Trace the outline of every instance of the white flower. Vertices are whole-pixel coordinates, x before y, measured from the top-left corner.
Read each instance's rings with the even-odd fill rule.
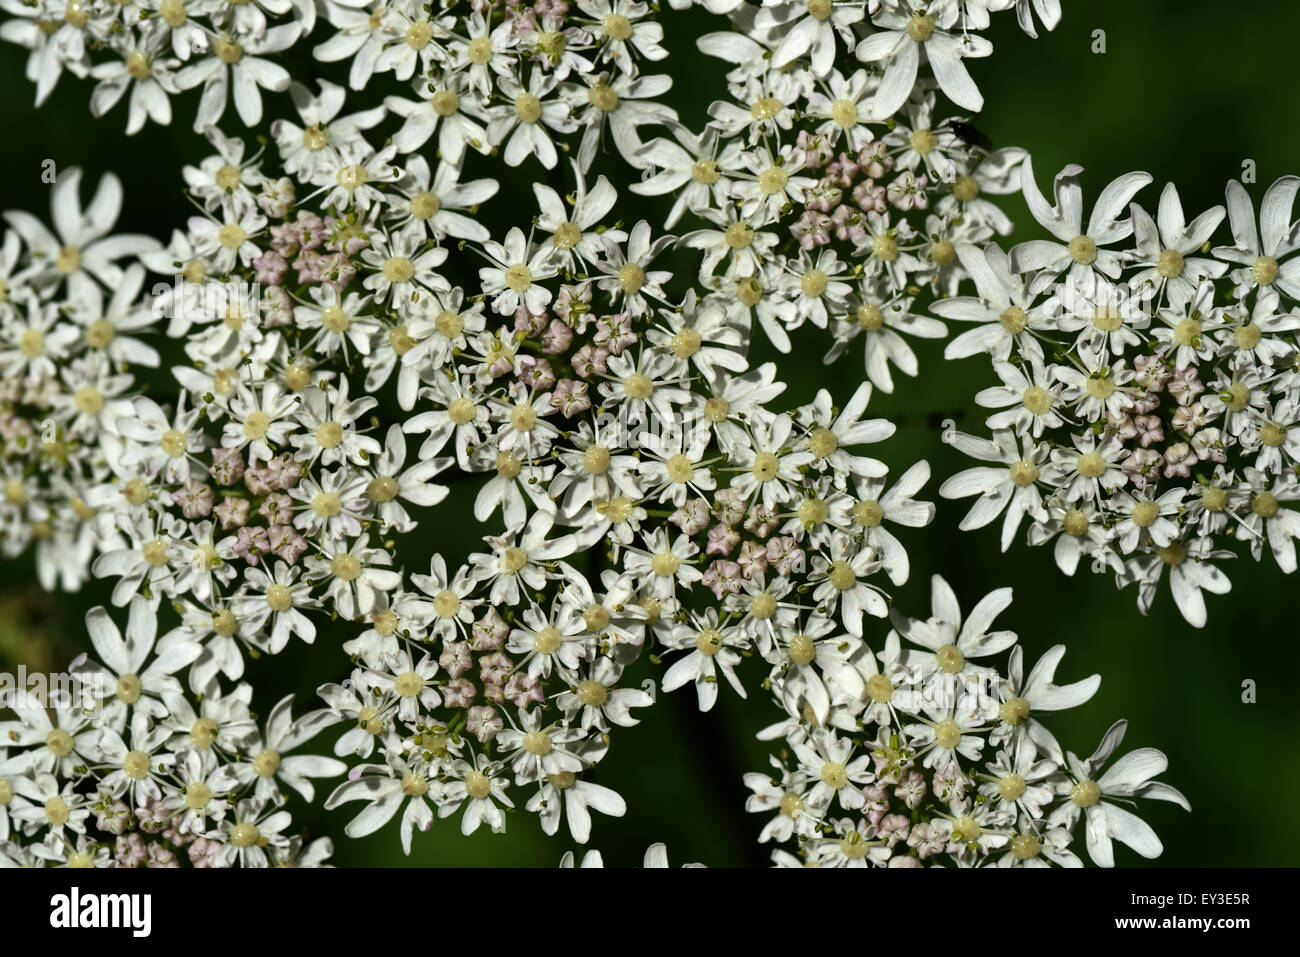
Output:
[[[836,35],[851,46],[854,38],[851,25],[860,22],[865,14],[861,5],[849,2],[835,3],[830,0],[816,0],[812,3],[800,3],[793,0],[767,0],[755,16],[755,26],[761,28],[783,28],[784,35],[772,55],[772,67],[780,69],[806,53],[810,57],[813,73],[820,77],[830,73],[836,54]]]
[[[558,831],[561,813],[567,818],[570,834],[577,843],[585,843],[590,839],[592,809],[608,816],[621,817],[626,813],[626,802],[615,791],[597,783],[574,777],[571,772],[565,772],[542,780],[537,792],[526,805],[526,809],[538,814],[545,834],[553,835]]]
[[[1068,164],[1054,179],[1055,206],[1049,206],[1034,180],[1032,160],[1027,156],[1021,167],[1022,190],[1031,214],[1057,240],[1032,240],[1017,246],[1012,252],[1012,261],[1017,272],[1044,270],[1054,275],[1069,267],[1071,279],[1083,283],[1094,269],[1112,278],[1118,276],[1127,256],[1106,247],[1132,235],[1134,227],[1131,218],[1119,219],[1134,195],[1153,180],[1149,173],[1131,172],[1118,177],[1100,193],[1085,230],[1083,219],[1083,195],[1077,179],[1084,167]]]
[[[482,753],[472,756],[472,761],[457,758],[452,764],[451,771],[453,778],[445,785],[444,801],[439,808],[439,817],[451,816],[464,805],[460,831],[465,835],[472,834],[484,822],[496,833],[505,829],[504,813],[498,803],[508,807],[514,806],[505,793],[508,780],[496,772],[500,769]]]
[[[123,199],[120,181],[109,172],[103,176],[89,206],[83,210],[79,197],[82,170],[72,167],[61,172],[51,192],[51,210],[55,231],[51,232],[31,214],[19,210],[4,213],[6,221],[19,234],[39,265],[31,278],[36,285],[56,284],[66,278],[71,293],[77,294],[95,278],[109,288],[116,288],[122,274],[116,260],[154,250],[158,244],[151,238],[133,235],[109,236],[120,213]]]
[[[160,125],[169,125],[172,114],[169,96],[177,91],[174,70],[180,65],[177,59],[159,56],[165,38],[160,32],[142,34],[137,43],[128,33],[120,61],[98,64],[89,73],[99,81],[91,97],[91,113],[98,117],[110,111],[130,88],[127,134],[131,135],[143,128],[146,118]]]
[[[958,244],[956,253],[963,267],[970,273],[979,293],[978,297],[955,297],[938,301],[932,307],[935,313],[947,319],[979,323],[977,327],[958,335],[947,344],[944,353],[945,359],[962,358],[983,351],[998,359],[1007,359],[1014,345],[1030,357],[1041,358],[1041,348],[1034,334],[1050,325],[1037,301],[1039,290],[1014,273],[1012,262],[1000,248],[991,244],[982,250],[971,244]]]
[[[873,116],[880,121],[897,112],[908,98],[916,84],[922,49],[934,73],[935,79],[945,94],[958,105],[974,111],[982,109],[983,99],[962,62],[962,58],[989,56],[993,46],[985,39],[963,31],[960,37],[950,32],[960,16],[959,6],[943,0],[908,0],[895,8],[883,7],[872,17],[873,24],[880,28],[858,44],[856,51],[858,59],[870,63],[885,61],[885,72],[875,96]]]
[[[1120,581],[1124,584],[1135,580],[1139,585],[1138,607],[1145,612],[1150,607],[1163,572],[1168,568],[1170,587],[1175,603],[1185,619],[1195,627],[1205,627],[1206,610],[1202,591],[1208,591],[1214,594],[1226,594],[1232,587],[1226,575],[1210,561],[1233,556],[1231,552],[1214,550],[1207,539],[1199,538],[1191,540],[1176,540],[1165,546],[1129,560]]]
[[[1005,511],[1001,542],[1002,550],[1006,551],[1025,514],[1040,521],[1046,518],[1038,483],[1049,453],[1048,449],[1025,439],[1022,445],[1011,432],[998,431],[992,441],[956,432],[945,439],[966,455],[997,464],[965,470],[947,479],[939,489],[939,494],[946,499],[980,496],[958,526],[963,530],[979,528],[989,524]]]
[[[1284,263],[1280,261],[1300,246],[1300,237],[1296,230],[1297,223],[1291,221],[1294,199],[1300,187],[1300,176],[1286,176],[1275,181],[1266,192],[1261,204],[1258,231],[1253,205],[1244,187],[1235,180],[1230,180],[1226,188],[1228,212],[1234,245],[1214,247],[1213,253],[1216,257],[1240,264],[1244,267],[1233,272],[1240,291],[1253,287],[1264,288],[1274,287],[1293,299],[1300,298],[1300,260],[1291,259]]]
[[[552,250],[545,247],[534,249],[518,227],[512,227],[506,236],[504,243],[489,242],[484,244],[484,251],[491,266],[479,269],[479,279],[485,293],[493,296],[492,308],[500,314],[511,314],[521,305],[536,315],[552,300],[552,292],[539,282],[554,277],[557,271],[552,262]]]
[[[143,712],[155,718],[160,717],[168,711],[160,700],[164,695],[180,691],[181,687],[174,674],[198,658],[202,649],[196,644],[173,644],[155,654],[154,644],[157,633],[157,617],[146,598],[135,596],[129,604],[129,619],[124,636],[103,606],[94,608],[86,614],[86,629],[103,666],[84,665],[76,670],[79,680],[105,694],[99,718],[107,724],[121,728],[126,723],[127,715]]]
[[[964,618],[952,587],[941,577],[936,575],[931,578],[932,616],[925,620],[896,618],[895,625],[901,635],[909,641],[925,649],[927,653],[916,653],[925,675],[978,675],[986,666],[972,660],[1000,653],[1017,643],[1017,634],[1008,630],[990,630],[994,620],[1012,602],[1012,590],[1008,588],[997,589],[982,598]]]
[[[1219,278],[1228,269],[1225,264],[1194,256],[1217,230],[1225,215],[1224,207],[1216,206],[1200,214],[1190,223],[1186,222],[1176,187],[1170,182],[1162,191],[1156,221],[1136,203],[1132,207],[1132,220],[1135,232],[1135,245],[1150,266],[1132,277],[1131,284],[1147,281],[1163,286],[1171,304],[1177,307],[1189,300],[1202,280]]]
[[[673,691],[690,682],[694,682],[700,711],[709,711],[717,700],[719,671],[741,698],[746,697],[746,692],[734,669],[740,661],[740,650],[747,648],[749,643],[738,629],[720,623],[717,612],[710,608],[702,615],[692,615],[691,621],[675,626],[665,643],[670,649],[679,650],[691,649],[686,655],[677,659],[664,674],[662,685],[663,691]]]
[[[377,107],[344,116],[339,116],[346,99],[345,89],[323,79],[317,79],[321,92],[319,96],[313,95],[308,87],[297,83],[291,84],[289,91],[302,126],[285,119],[278,119],[272,122],[270,129],[280,153],[285,172],[291,175],[300,175],[309,182],[314,179],[321,165],[361,137],[362,131],[372,128],[384,118],[384,107]]]
[[[1149,859],[1157,857],[1163,852],[1163,845],[1150,826],[1117,802],[1131,803],[1132,799],[1144,797],[1173,802],[1190,811],[1190,805],[1182,794],[1171,786],[1151,780],[1168,768],[1165,754],[1153,748],[1138,749],[1118,759],[1101,776],[1096,774],[1120,745],[1127,728],[1127,722],[1122,720],[1115,723],[1104,736],[1096,752],[1085,760],[1080,760],[1072,753],[1068,754],[1069,768],[1076,781],[1060,785],[1069,798],[1052,818],[1053,823],[1072,823],[1082,813],[1086,818],[1086,840],[1089,856],[1101,867],[1114,867],[1112,840],[1117,840]]]
[[[255,127],[260,123],[263,113],[260,89],[282,92],[290,86],[290,73],[264,55],[282,52],[291,46],[300,36],[300,25],[291,23],[267,28],[263,35],[220,35],[213,37],[211,54],[177,71],[174,81],[179,90],[186,90],[202,85],[203,92],[193,126],[196,133],[216,124],[224,113],[228,99],[232,94],[238,116],[246,126]]]
[[[597,224],[615,207],[617,192],[602,174],[591,188],[587,189],[581,170],[575,164],[574,171],[576,182],[571,212],[566,212],[565,204],[556,190],[540,183],[534,183],[533,188],[541,214],[536,225],[551,235],[542,245],[541,250],[553,250],[552,257],[570,268],[609,256],[613,249],[627,237],[623,230],[606,228]]]
[[[567,134],[577,128],[576,121],[571,117],[568,104],[551,95],[556,90],[556,80],[535,67],[531,73],[526,87],[511,77],[500,77],[497,87],[508,102],[491,110],[487,134],[489,142],[495,145],[504,143],[503,160],[510,166],[520,166],[529,155],[535,156],[549,170],[556,166],[558,155],[553,141],[547,129],[559,134]]]
[[[383,549],[364,546],[369,536],[362,535],[350,544],[343,540],[335,542],[325,541],[328,551],[320,558],[311,557],[307,560],[308,574],[315,579],[322,579],[328,581],[327,594],[341,616],[348,618],[369,615],[380,604],[381,596],[399,587],[401,580],[400,574],[388,567],[392,561],[391,556]]]

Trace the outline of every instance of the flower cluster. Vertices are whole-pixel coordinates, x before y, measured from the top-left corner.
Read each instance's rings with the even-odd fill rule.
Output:
[[[993,628],[994,619],[1011,603],[1011,588],[999,589],[980,600],[965,618],[949,585],[936,575],[932,582],[932,616],[921,621],[893,613],[894,626],[877,652],[856,637],[842,635],[819,611],[786,617],[784,639],[763,656],[772,666],[769,685],[788,717],[759,736],[783,741],[782,756],[772,758],[773,772],[747,774],[748,810],[768,816],[759,840],[797,845],[772,852],[777,866],[1082,866],[1072,844],[1082,821],[1087,852],[1097,866],[1113,866],[1113,839],[1152,859],[1163,850],[1153,830],[1127,808],[1138,798],[1166,800],[1191,809],[1179,791],[1153,779],[1168,766],[1164,754],[1148,747],[1129,753],[1102,770],[1122,741],[1128,722],[1118,721],[1087,760],[1065,751],[1041,720],[1045,714],[1077,706],[1092,698],[1101,680],[1098,675],[1064,686],[1053,683],[1066,646],[1053,646],[1026,675],[1015,632]],[[1008,651],[1005,675],[995,662]]]
[[[128,6],[105,0],[5,0],[3,38],[30,50],[26,73],[35,86],[37,107],[47,99],[64,73],[95,81],[89,108],[96,118],[128,99],[128,133],[139,131],[147,120],[166,125],[172,121],[171,97],[196,88],[202,94],[192,125],[199,132],[223,119],[230,101],[244,126],[258,127],[263,115],[262,92],[283,93],[292,85],[285,61],[312,40],[310,55],[319,64],[346,64],[349,88],[366,91],[378,80],[412,81],[423,99],[428,78],[468,80],[450,91],[461,99],[459,107],[437,111],[460,141],[481,123],[499,126],[497,141],[515,124],[490,113],[494,93],[533,96],[541,122],[555,132],[573,132],[555,85],[571,74],[586,78],[605,68],[631,80],[638,62],[666,60],[663,27],[648,17],[650,5],[634,0],[583,0],[572,7],[564,0],[538,2],[475,0],[460,10],[405,0],[392,4],[334,0],[261,0],[228,4],[217,0],[142,0]],[[905,105],[925,61],[945,94],[961,107],[978,111],[984,102],[962,61],[990,55],[993,46],[977,32],[989,26],[991,12],[1015,9],[1022,29],[1036,36],[1030,0],[818,0],[747,5],[743,0],[699,0],[710,13],[733,15],[778,71],[806,64],[817,77],[826,77],[839,59],[851,57],[878,67],[882,80],[875,112],[883,120]],[[647,99],[664,91],[666,76],[635,85],[607,85],[622,98]],[[1060,0],[1034,0],[1033,7],[1049,30],[1060,21]],[[633,109],[610,127],[615,134],[653,118],[653,110]],[[550,141],[546,131],[526,125],[518,149]],[[689,9],[694,0],[670,0],[673,10]],[[535,76],[521,76],[530,60]]]
[[[1245,542],[1256,561],[1268,550],[1283,573],[1295,572],[1300,513],[1288,504],[1300,498],[1294,467],[1300,455],[1300,374],[1295,303],[1300,294],[1300,225],[1291,216],[1300,177],[1284,177],[1267,189],[1258,217],[1245,187],[1230,181],[1225,202],[1188,220],[1173,184],[1164,187],[1155,217],[1132,199],[1152,178],[1146,173],[1128,173],[1103,189],[1085,225],[1079,166],[1066,167],[1055,180],[1055,206],[1040,195],[1028,160],[1022,166],[1024,195],[1034,217],[1054,238],[1027,241],[1004,253],[997,245],[960,247],[956,253],[972,276],[979,295],[942,300],[932,307],[939,316],[974,324],[946,346],[949,359],[987,352],[1000,383],[979,393],[976,402],[989,410],[987,439],[952,431],[946,438],[963,453],[989,463],[948,478],[940,493],[951,498],[978,496],[961,527],[980,528],[1001,516],[1004,551],[1027,516],[1030,545],[1052,544],[1057,565],[1071,575],[1085,559],[1095,572],[1114,572],[1119,587],[1137,582],[1139,607],[1146,612],[1166,571],[1175,603],[1187,621],[1199,628],[1207,620],[1203,592],[1225,594],[1231,584],[1216,562],[1233,556],[1232,541]],[[1232,243],[1213,244],[1226,215]]]
[[[653,704],[657,686],[628,678],[642,659],[667,659],[662,690],[691,686],[702,710],[723,684],[746,696],[745,658],[763,657],[795,748],[866,746],[864,714],[880,728],[894,764],[939,769],[926,786],[983,829],[966,843],[1037,834],[1068,861],[1059,837],[1074,824],[1039,820],[1039,802],[984,813],[930,740],[960,720],[1061,783],[1065,758],[1025,710],[1025,731],[983,729],[987,708],[943,712],[869,706],[869,622],[889,616],[887,587],[907,580],[910,562],[892,528],[928,523],[934,507],[913,498],[929,479],[923,461],[894,479],[865,451],[893,424],[865,417],[873,387],[892,389],[889,365],[914,375],[917,361],[901,335],[944,336],[941,322],[910,313],[924,291],[955,295],[970,269],[957,252],[1010,230],[986,194],[1010,190],[1023,152],[988,153],[962,119],[933,123],[940,93],[968,110],[981,104],[961,60],[990,51],[977,32],[1002,8],[1033,30],[1028,3],[702,4],[738,29],[699,37],[699,48],[726,63],[724,92],[697,133],[666,102],[664,30],[644,3],[477,4],[465,12],[325,3],[334,36],[314,49],[317,60],[350,62],[351,88],[370,91],[391,70],[406,92],[346,113],[347,90],[326,81],[290,87],[298,119],[273,122],[262,153],[214,127],[232,89],[237,112],[250,125],[261,120],[259,88],[289,87],[273,56],[315,28],[316,5],[285,3],[128,8],[142,16],[115,26],[116,7],[62,9],[52,30],[34,20],[32,74],[95,70],[86,51],[117,50],[134,80],[134,109],[159,110],[155,90],[204,85],[196,122],[214,154],[183,173],[199,212],[165,246],[132,239],[97,244],[117,203],[98,200],[82,216],[75,183],[59,182],[56,241],[29,217],[11,213],[6,267],[36,291],[1,309],[18,395],[7,406],[6,429],[42,437],[6,449],[6,543],[12,553],[37,540],[43,579],[76,588],[89,574],[113,582],[112,604],[131,609],[125,639],[105,611],[91,612],[96,659],[78,667],[115,689],[93,708],[6,724],[8,754],[0,765],[20,841],[5,851],[21,861],[87,858],[259,864],[302,856],[321,861],[329,848],[288,838],[288,792],[313,799],[312,778],[346,776],[326,806],[360,805],[344,830],[355,838],[398,818],[404,850],[416,831],[455,816],[464,834],[523,809],[587,842],[593,814],[622,815],[626,801],[594,778],[615,728]],[[326,707],[292,718],[290,698],[253,722],[249,661],[315,643],[332,621],[350,622],[338,680],[318,689]],[[796,330],[827,330],[835,356],[858,334],[866,340],[867,383],[775,406],[786,389],[774,363],[750,362],[756,327],[779,352],[796,349]],[[116,291],[109,329],[52,297],[77,292],[79,264]],[[175,395],[145,393],[124,370],[168,352]],[[531,188],[536,211],[504,204],[499,178],[514,166],[547,178]],[[803,837],[830,840],[829,805],[820,791],[799,796]],[[438,534],[458,503],[487,532],[477,550]],[[289,753],[339,723],[332,756]],[[1133,793],[1170,797],[1150,781],[1103,779]],[[107,370],[79,397],[84,353]],[[175,278],[136,303],[145,270]],[[946,852],[959,863],[983,862],[963,849],[964,822]],[[113,850],[82,834],[92,809]],[[1019,682],[1016,662],[995,691],[1007,704]],[[1075,763],[1070,781],[1092,793],[1089,765]],[[883,817],[906,794],[872,792]],[[620,218],[615,209],[657,203],[646,218]],[[982,668],[940,667],[957,680],[987,675]]]
[[[201,648],[174,631],[159,637],[157,618],[145,597],[131,600],[125,634],[102,606],[89,611],[85,622],[98,662],[82,659],[71,674],[76,686],[55,701],[15,701],[16,720],[0,722],[0,866],[137,867],[320,866],[333,852],[329,838],[308,841],[290,830],[286,788],[310,802],[314,794],[311,778],[341,774],[345,766],[335,759],[295,751],[336,720],[327,708],[292,717],[292,694],[276,704],[260,727],[250,709],[253,688],[244,682],[223,694],[214,684],[198,700],[187,697],[177,675],[188,668],[193,675]]]
[[[152,252],[159,244],[149,237],[111,234],[123,202],[121,184],[110,173],[102,179],[90,205],[83,211],[79,196],[81,171],[65,169],[52,191],[53,231],[31,214],[14,210],[4,215],[10,227],[0,248],[0,436],[4,450],[0,465],[3,499],[0,503],[0,552],[10,558],[36,544],[38,577],[45,588],[78,589],[90,576],[90,562],[99,550],[121,544],[115,517],[99,491],[111,473],[100,440],[126,410],[137,387],[132,367],[157,367],[161,358],[153,343],[156,322],[142,296],[146,270],[131,258]]]

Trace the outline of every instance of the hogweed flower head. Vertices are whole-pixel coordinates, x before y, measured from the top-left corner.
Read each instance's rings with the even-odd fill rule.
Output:
[[[1150,608],[1161,581],[1167,579],[1176,605],[1189,623],[1200,628],[1206,621],[1205,593],[1226,594],[1231,583],[1219,563],[1235,556],[1233,542],[1244,542],[1257,562],[1267,550],[1282,573],[1296,570],[1295,540],[1300,534],[1295,468],[1300,449],[1295,331],[1300,328],[1292,206],[1300,179],[1285,176],[1266,189],[1258,218],[1246,190],[1234,180],[1227,187],[1226,202],[1188,220],[1173,183],[1164,187],[1154,216],[1132,198],[1151,178],[1144,173],[1130,173],[1103,189],[1088,225],[1082,225],[1080,167],[1069,167],[1056,177],[1056,206],[1047,205],[1027,160],[1022,167],[1026,202],[1055,240],[1031,240],[1004,252],[995,245],[959,247],[958,255],[975,278],[978,295],[947,298],[932,307],[942,317],[976,324],[946,347],[949,358],[988,353],[1000,383],[980,392],[975,401],[992,412],[985,421],[990,439],[953,431],[947,438],[956,448],[988,464],[952,476],[940,490],[946,498],[978,497],[962,527],[978,528],[1004,514],[1003,550],[1026,518],[1030,545],[1052,547],[1057,565],[1069,575],[1084,562],[1095,572],[1113,572],[1118,586],[1137,583],[1139,608]],[[1233,243],[1214,245],[1221,236],[1226,218]]]
[[[194,123],[214,153],[183,173],[197,212],[165,245],[106,238],[112,192],[80,218],[65,213],[77,187],[56,186],[56,237],[25,214],[9,214],[0,309],[4,335],[5,549],[35,547],[46,585],[111,580],[113,606],[130,609],[126,637],[103,608],[86,620],[95,655],[83,667],[118,690],[89,714],[22,715],[4,744],[6,855],[127,864],[259,865],[322,862],[331,848],[291,836],[291,801],[338,777],[324,805],[355,808],[343,831],[359,838],[396,820],[404,851],[440,818],[500,832],[514,809],[586,843],[597,815],[625,814],[626,799],[590,778],[615,737],[664,691],[690,686],[702,710],[723,694],[770,693],[788,717],[776,730],[799,762],[753,788],[778,814],[763,833],[822,863],[1076,862],[1062,793],[1088,816],[1147,785],[1066,757],[1036,715],[1086,700],[1096,682],[1054,686],[1055,651],[1022,682],[1017,651],[1003,676],[978,659],[1015,642],[984,633],[1008,596],[986,598],[965,623],[940,582],[933,619],[886,627],[891,591],[910,577],[905,532],[932,520],[924,461],[895,476],[872,451],[895,427],[867,412],[873,392],[918,369],[907,338],[947,334],[914,303],[988,282],[967,251],[1011,228],[989,196],[1015,189],[1022,151],[987,151],[940,111],[982,103],[963,61],[988,54],[985,4],[701,4],[735,26],[697,39],[725,75],[705,116],[682,118],[670,104],[681,48],[645,4],[369,8],[192,4],[166,2],[125,25],[110,10],[34,7],[56,29],[11,32],[31,45],[40,100],[65,70],[94,78],[96,115],[130,93],[129,128],[170,119],[169,94],[203,87]],[[338,679],[317,689],[325,707],[294,714],[289,696],[255,720],[245,662],[319,643],[345,627]],[[787,403],[778,365],[749,360],[758,338],[787,355],[821,335],[830,360],[862,339],[866,380]],[[293,84],[279,57],[317,30],[316,60],[348,63],[348,86]],[[410,561],[412,533],[433,534],[458,506],[486,532],[464,555],[442,536],[429,563]],[[261,152],[215,126],[234,117],[258,131],[264,93],[289,92],[298,119],[277,119]],[[1018,446],[1009,482],[1029,512],[1045,457]],[[157,361],[168,347],[176,393],[143,395],[128,367]],[[1013,289],[1002,306],[1007,343],[1031,327],[1028,292]],[[1106,488],[1116,449],[1102,441],[1082,482]],[[661,682],[632,683],[628,668],[645,656],[665,664]],[[1093,243],[1117,242],[1113,196]],[[501,188],[514,168],[539,179],[530,192]],[[141,298],[144,269],[173,280]],[[756,657],[772,669],[760,686],[744,676]],[[923,693],[905,705],[904,670]],[[1060,11],[1036,5],[1049,28]],[[112,856],[91,849],[113,834]]]

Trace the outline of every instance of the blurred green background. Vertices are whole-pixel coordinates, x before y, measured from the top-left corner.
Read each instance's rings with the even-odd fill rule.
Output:
[[[948,577],[966,609],[993,587],[1014,585],[1017,599],[999,623],[1020,633],[1029,663],[1056,642],[1069,645],[1059,681],[1103,673],[1101,690],[1089,704],[1048,722],[1066,748],[1086,757],[1115,718],[1131,720],[1124,748],[1158,746],[1170,756],[1166,780],[1188,794],[1194,813],[1153,801],[1140,809],[1165,842],[1164,866],[1300,864],[1300,816],[1262,806],[1300,788],[1296,743],[1300,735],[1300,651],[1295,644],[1294,579],[1283,577],[1271,561],[1225,563],[1234,591],[1224,598],[1209,597],[1209,626],[1197,631],[1181,620],[1164,585],[1149,618],[1137,613],[1134,589],[1117,593],[1110,576],[1061,576],[1047,551],[1019,544],[1000,557],[997,524],[976,533],[955,531],[969,502],[940,502],[934,525],[903,538],[912,556],[913,580],[894,594],[896,606],[916,616],[929,614],[929,574]],[[977,123],[997,144],[1030,149],[1043,190],[1064,163],[1082,162],[1089,200],[1117,174],[1140,167],[1156,177],[1140,198],[1152,208],[1165,181],[1176,181],[1189,217],[1222,199],[1224,183],[1254,159],[1260,182],[1248,188],[1256,200],[1275,177],[1300,170],[1300,108],[1290,96],[1300,5],[1284,0],[1227,4],[1210,0],[1066,0],[1062,26],[1034,42],[1020,33],[1010,15],[994,18],[994,57],[971,66],[987,105]],[[620,730],[597,779],[626,795],[631,809],[623,820],[596,818],[592,842],[611,864],[636,864],[650,842],[666,841],[673,865],[695,860],[714,866],[766,863],[768,851],[754,842],[761,823],[745,814],[742,772],[767,769],[766,749],[752,734],[778,717],[756,690],[762,669],[750,662],[748,705],[725,688],[715,712],[699,715],[690,689],[662,698],[637,728]],[[23,50],[0,45],[0,95],[9,147],[0,152],[0,181],[9,186],[4,208],[24,208],[48,218],[48,194],[40,179],[42,160],[86,168],[91,180],[110,168],[124,180],[128,205],[118,228],[166,237],[195,212],[181,194],[180,166],[209,152],[184,122],[125,137],[125,106],[96,121],[87,113],[90,86],[66,75],[43,108],[33,109]],[[923,497],[936,499],[939,482],[968,463],[938,439],[944,417],[975,430],[981,418],[961,412],[992,376],[986,360],[944,363],[941,343],[916,342],[922,376],[899,380],[895,395],[876,394],[869,411],[899,421],[899,433],[878,451],[899,473],[919,457],[929,459],[935,476]],[[410,859],[401,854],[395,824],[361,842],[341,837],[346,817],[300,806],[298,819],[315,833],[335,836],[337,864],[554,865],[573,842],[544,836],[530,814],[512,814],[508,834],[461,837],[455,817],[418,836]],[[108,599],[102,586],[68,599],[39,593],[28,561],[0,563],[0,671],[44,661],[53,669],[84,648],[84,610]],[[296,690],[302,707],[319,683],[340,678],[347,663],[336,647],[348,629],[249,668],[263,714],[281,694]],[[458,517],[474,489],[462,486],[400,550],[413,570],[435,549],[456,561],[480,531]],[[827,384],[842,401],[862,378],[860,345],[827,371],[811,360],[782,364],[791,406]],[[699,83],[680,83],[673,102],[685,119],[699,123],[718,67],[699,57],[692,64]],[[664,11],[670,51],[689,58],[691,33],[719,28],[721,20]],[[1027,239],[1036,229],[1016,195],[1004,205]],[[175,103],[178,118],[194,115],[196,91]],[[270,96],[267,119],[288,109],[288,96]],[[1242,681],[1257,682],[1257,704],[1242,703]],[[1116,848],[1122,866],[1146,863],[1126,848]],[[1092,53],[1096,29],[1105,31],[1106,53]],[[507,186],[496,202],[498,216],[513,199]],[[629,681],[657,675],[644,661]],[[241,136],[239,124],[227,115],[224,131]],[[302,58],[295,78],[306,79],[312,66]],[[617,215],[634,219],[640,206],[630,204]]]

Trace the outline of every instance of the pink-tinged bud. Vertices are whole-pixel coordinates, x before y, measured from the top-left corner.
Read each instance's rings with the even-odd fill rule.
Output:
[[[190,479],[183,487],[172,494],[172,501],[180,508],[185,518],[194,519],[205,517],[211,513],[214,499],[212,490],[202,482]]]
[[[500,651],[479,658],[479,679],[486,684],[500,684],[504,682],[514,667],[514,662],[510,657]]]
[[[764,544],[752,540],[743,542],[737,561],[745,578],[751,580],[765,571],[768,564],[767,550]]]
[[[702,583],[713,591],[716,597],[720,599],[726,594],[738,594],[741,589],[741,577],[739,565],[735,562],[720,560],[715,560],[706,570],[702,578]]]
[[[541,343],[543,351],[548,355],[557,355],[566,351],[570,348],[574,337],[574,332],[569,326],[557,319],[553,319],[541,334]]]
[[[443,706],[450,708],[468,708],[477,696],[478,692],[476,685],[467,678],[461,677],[449,681],[442,689]]]
[[[556,377],[549,361],[543,357],[527,356],[519,360],[516,376],[517,380],[535,391],[546,391],[555,385]]]
[[[258,564],[262,555],[270,551],[270,541],[266,528],[259,526],[254,527],[244,526],[238,529],[235,551],[242,559],[251,564]]]
[[[608,352],[602,349],[596,349],[590,344],[585,344],[573,356],[571,362],[575,373],[584,378],[592,378],[606,374],[607,368],[606,363],[609,356]]]
[[[255,258],[253,262],[257,282],[269,286],[280,286],[289,268],[288,262],[277,252],[271,250]]]
[[[291,566],[296,564],[301,556],[308,548],[308,543],[291,525],[276,525],[268,530],[268,541],[272,552]]]
[[[255,467],[246,469],[243,477],[246,488],[254,495],[260,496],[269,494],[275,487],[271,484],[275,477],[275,472],[264,468]]]
[[[504,727],[504,722],[495,708],[485,705],[478,705],[470,708],[467,715],[466,729],[478,739],[480,743],[485,743],[495,737]]]
[[[452,641],[444,644],[439,660],[439,666],[453,678],[460,678],[472,665],[473,661],[471,652],[467,643],[462,641]],[[446,695],[444,695],[444,703],[449,704]]]
[[[214,511],[215,516],[220,522],[223,529],[228,530],[246,525],[250,511],[250,503],[246,500],[227,496]]]
[[[212,462],[210,470],[214,480],[221,486],[231,486],[240,481],[244,474],[246,466],[240,449],[215,448],[211,450]]]
[[[521,306],[515,311],[513,327],[516,332],[522,332],[527,338],[538,338],[545,328],[549,317],[545,312],[538,314],[530,313],[525,307]]]
[[[292,522],[292,500],[282,492],[269,494],[258,509],[258,513],[269,525],[286,524]]]
[[[545,695],[539,681],[524,671],[518,671],[511,675],[505,684],[504,695],[512,704],[521,709],[526,709],[529,705],[545,703]]]
[[[591,400],[588,394],[589,387],[587,383],[571,379],[563,379],[557,383],[551,397],[552,406],[561,414],[570,418],[591,408]]]
[[[673,512],[668,521],[680,528],[684,534],[693,536],[704,530],[708,524],[710,516],[707,504],[703,499],[696,499],[689,500]]]

